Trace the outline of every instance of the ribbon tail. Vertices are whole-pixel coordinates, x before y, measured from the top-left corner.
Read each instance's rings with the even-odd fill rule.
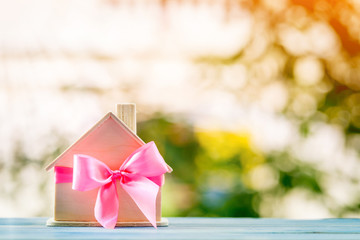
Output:
[[[159,186],[147,178],[142,176],[136,175],[132,175],[130,181],[126,181],[124,182],[120,181],[120,184],[124,190],[128,193],[142,212],[152,225],[153,227],[157,228],[156,221],[156,200],[159,189]]]
[[[104,185],[99,189],[96,202],[94,211],[96,220],[104,227],[108,229],[114,229],[116,225],[118,216],[118,211],[119,207],[118,196],[116,188],[116,185],[115,180]]]

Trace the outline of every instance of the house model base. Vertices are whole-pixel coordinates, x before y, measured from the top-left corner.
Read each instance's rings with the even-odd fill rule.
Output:
[[[57,221],[52,218],[50,218],[49,220],[48,218],[46,225],[50,227],[100,227],[101,225],[97,222],[90,222],[70,221]],[[118,222],[115,227],[139,227],[152,226],[149,222]],[[161,221],[157,221],[157,226],[159,227],[163,227],[168,226],[168,219],[166,218],[161,218]]]

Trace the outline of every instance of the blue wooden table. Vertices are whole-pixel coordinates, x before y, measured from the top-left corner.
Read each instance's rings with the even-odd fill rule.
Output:
[[[334,219],[312,220],[259,219],[241,218],[169,218],[170,226],[156,229],[149,227],[134,227],[118,228],[110,230],[99,227],[46,227],[45,225],[47,218],[0,218],[0,239],[140,239],[144,240],[151,239],[219,239],[223,240],[228,239],[275,239],[279,240],[284,239],[337,239],[341,240],[352,239],[360,239],[360,219]]]

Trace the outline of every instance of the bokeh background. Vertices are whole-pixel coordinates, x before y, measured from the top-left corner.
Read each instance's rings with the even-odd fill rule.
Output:
[[[294,218],[360,217],[360,0],[147,0],[0,0],[0,217],[52,216],[53,203],[53,173],[44,171],[44,166],[50,162],[119,102],[135,102],[138,109],[138,135],[146,141],[154,140],[168,163],[175,171],[167,177],[163,199],[163,216],[281,217]]]

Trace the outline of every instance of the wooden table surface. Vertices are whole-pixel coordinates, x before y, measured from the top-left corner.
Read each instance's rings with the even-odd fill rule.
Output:
[[[140,239],[144,240],[151,239],[219,239],[223,240],[228,239],[274,239],[278,240],[285,239],[337,239],[341,240],[352,239],[360,239],[360,219],[338,219],[304,220],[269,219],[235,218],[169,218],[170,223],[168,227],[160,227],[157,230],[151,227],[134,227],[118,228],[110,230],[99,227],[49,227],[45,226],[47,218],[0,218],[0,239]]]

